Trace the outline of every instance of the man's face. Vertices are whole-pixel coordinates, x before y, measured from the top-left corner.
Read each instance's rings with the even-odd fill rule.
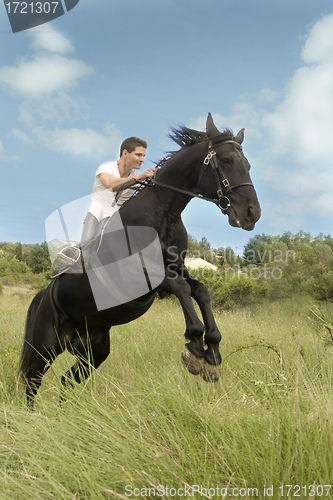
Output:
[[[130,154],[126,149],[123,152],[123,153],[126,159],[126,166],[131,169],[139,169],[144,161],[146,154],[146,150],[144,147],[138,146],[140,147],[136,147]]]

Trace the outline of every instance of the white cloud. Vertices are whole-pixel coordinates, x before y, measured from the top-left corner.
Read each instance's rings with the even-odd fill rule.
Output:
[[[333,40],[332,36],[333,22],[333,14],[330,14],[315,23],[308,36],[302,51],[302,58],[307,63],[313,63],[325,61],[333,59]]]
[[[0,68],[0,84],[23,98],[20,107],[19,119],[22,127],[14,127],[9,134],[15,137],[24,144],[37,143],[53,152],[75,156],[101,158],[117,154],[121,137],[120,132],[111,124],[106,125],[102,134],[89,128],[69,128],[69,123],[74,120],[85,120],[84,112],[85,104],[78,93],[69,93],[79,84],[81,80],[90,76],[94,73],[94,69],[83,61],[78,59],[70,58],[66,55],[74,50],[72,45],[66,37],[52,28],[43,29],[39,28],[28,34],[34,38],[30,46],[34,52],[33,54],[22,58],[13,66],[5,66]],[[0,142],[0,157],[5,157],[4,148]],[[67,128],[63,128],[62,124],[66,123]],[[52,123],[52,129],[46,125]]]
[[[228,119],[235,134],[237,134],[240,129],[245,128],[245,135],[248,140],[260,140],[262,136],[262,129],[261,125],[262,117],[262,111],[259,107],[255,107],[242,99],[234,104],[231,115]],[[225,119],[219,119],[218,116],[216,120],[217,126],[220,122],[222,124]]]
[[[58,55],[51,55],[39,54],[34,56],[31,60],[22,59],[17,66],[5,66],[0,69],[0,84],[18,93],[24,97],[39,99],[60,91],[67,91],[77,86],[80,79],[85,78],[93,74],[93,68],[82,61],[63,57]]]
[[[12,135],[14,136],[22,142],[22,143],[27,144],[32,142],[31,140],[26,133],[16,128],[14,128],[10,131],[10,135]]]
[[[263,113],[260,108],[256,108],[251,104],[244,100],[240,100],[235,103],[230,114],[231,115],[222,115],[218,113],[212,113],[213,120],[217,128],[221,131],[226,128],[229,128],[233,130],[234,134],[237,134],[240,129],[245,128],[245,137],[250,140],[260,140],[262,136],[262,119]],[[207,116],[201,116],[190,122],[190,127],[197,130],[205,130],[205,127]]]
[[[12,66],[4,66],[0,68],[0,86],[10,90],[25,98],[42,101],[47,104],[47,98],[55,94],[67,92],[76,87],[81,79],[89,77],[94,73],[94,69],[83,61],[77,59],[69,58],[61,54],[66,54],[74,50],[73,46],[66,37],[51,27],[42,29],[39,27],[29,33],[29,36],[33,36],[33,42],[29,45],[35,52],[30,56],[22,57],[18,59],[17,64]]]
[[[288,85],[284,101],[276,107],[275,112],[264,116],[264,125],[270,132],[272,139],[275,144],[274,153],[279,156],[290,152],[297,161],[303,164],[307,164],[317,161],[325,161],[333,155],[333,144],[332,140],[333,132],[333,65],[321,64],[317,66],[299,68]]]
[[[333,14],[324,17],[315,23],[307,34],[302,51],[304,65],[296,70],[286,86],[283,94],[270,89],[263,89],[255,95],[241,95],[228,116],[213,113],[214,123],[220,129],[226,126],[231,127],[236,134],[240,128],[245,127],[246,153],[249,145],[255,154],[250,153],[253,170],[264,185],[269,185],[270,199],[265,201],[263,208],[263,217],[268,217],[271,226],[280,231],[293,227],[297,231],[302,223],[315,214],[325,220],[333,220],[333,198],[332,194],[333,178],[333,31]],[[198,129],[203,129],[206,117],[201,116],[190,125]]]
[[[278,104],[274,112],[266,115],[263,122],[264,128],[269,129],[274,149],[274,153],[278,156],[288,154],[292,155],[297,162],[305,166],[317,164],[317,167],[331,161],[333,154],[333,42],[332,36],[333,28],[333,15],[329,15],[317,22],[308,34],[302,53],[305,63],[314,63],[305,65],[297,70],[291,79],[286,89],[284,100]]]
[[[283,100],[277,104],[273,112],[265,114],[262,121],[263,130],[268,130],[268,141],[262,158],[273,161],[262,175],[276,190],[285,203],[277,204],[271,211],[276,225],[280,224],[279,230],[283,229],[283,221],[289,218],[288,228],[292,226],[291,216],[296,223],[310,219],[314,213],[324,221],[333,220],[333,199],[332,195],[333,177],[332,159],[333,155],[333,43],[332,35],[333,29],[333,15],[329,15],[318,21],[309,32],[302,51],[302,56],[305,64],[296,71],[288,83]]]
[[[56,31],[53,27],[48,24],[46,29],[45,26],[41,27],[40,26],[29,31],[27,36],[33,36],[33,41],[30,46],[33,50],[38,51],[46,51],[65,54],[66,53],[74,52],[74,48],[68,39],[62,34]]]
[[[85,115],[86,109],[86,104],[79,95],[74,95],[64,92],[59,92],[39,101],[33,100],[25,100],[21,105],[19,119],[25,126],[30,127],[43,124],[45,126],[46,122],[51,122],[54,128],[56,124],[65,123],[68,127],[71,122],[77,120],[84,121],[88,117]]]
[[[293,176],[298,180],[299,173],[293,173],[290,169],[290,164],[300,167],[298,171],[303,173],[304,169],[316,167],[317,172],[331,170],[333,151],[333,61],[333,14],[324,17],[314,24],[307,36],[302,52],[302,56],[305,64],[296,71],[289,81],[279,102],[279,93],[271,89],[263,89],[255,95],[243,95],[234,105],[229,115],[212,114],[217,127],[230,126],[236,133],[239,128],[245,127],[246,131],[245,136],[249,141],[256,141],[261,140],[261,154],[265,148],[265,157],[277,164],[279,158],[284,158],[282,165],[288,163],[287,170],[289,177]],[[192,125],[204,126],[205,117],[199,117]],[[274,107],[269,113],[268,106]],[[308,183],[312,183],[310,174]]]
[[[265,88],[260,91],[257,96],[259,102],[265,103],[269,103],[277,100],[278,96],[279,96],[279,92],[273,90],[269,88]]]
[[[34,135],[43,146],[55,152],[77,156],[82,156],[90,158],[101,158],[117,154],[121,140],[121,133],[117,130],[115,126],[111,124],[107,124],[104,128],[104,133],[100,134],[89,128],[83,130],[75,128],[67,129],[45,130],[41,128],[35,128],[33,131]]]

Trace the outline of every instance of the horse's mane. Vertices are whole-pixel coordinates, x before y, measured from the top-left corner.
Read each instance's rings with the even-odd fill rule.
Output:
[[[177,128],[171,128],[168,137],[170,138],[180,146],[180,150],[174,151],[169,151],[163,159],[156,165],[163,166],[166,162],[185,149],[196,144],[202,143],[208,141],[209,137],[207,136],[206,132],[194,130],[185,126],[181,126]],[[225,140],[231,139],[235,138],[232,129],[226,128],[220,133],[220,138],[225,138]]]
[[[182,148],[185,148],[205,141],[209,139],[206,132],[199,131],[183,126],[177,128],[172,128],[168,136]],[[235,136],[234,135],[231,129],[225,128],[220,134],[220,138],[231,139]]]
[[[182,148],[191,146],[198,143],[202,142],[208,138],[205,132],[198,131],[184,126],[177,128],[171,128],[168,137],[172,139],[177,144]]]

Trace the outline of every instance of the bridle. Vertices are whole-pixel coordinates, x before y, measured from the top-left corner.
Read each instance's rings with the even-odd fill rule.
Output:
[[[251,182],[246,182],[231,186],[229,181],[225,175],[219,161],[215,150],[213,146],[212,140],[210,140],[207,154],[203,161],[204,167],[199,177],[198,184],[199,184],[208,166],[212,167],[216,179],[217,189],[216,193],[218,198],[211,198],[186,190],[160,182],[155,174],[150,185],[157,185],[168,189],[174,191],[214,203],[219,207],[224,214],[229,210],[232,205],[228,196],[233,193],[234,190],[244,186],[250,186],[254,187]],[[242,149],[239,143],[233,140],[226,140],[217,145],[222,145],[230,143],[236,144],[239,149]]]
[[[210,140],[208,147],[208,152],[203,162],[206,166],[204,170],[205,172],[209,164],[212,168],[216,179],[217,187],[217,200],[214,201],[219,207],[223,213],[226,213],[231,206],[231,203],[228,195],[232,194],[234,190],[244,186],[251,186],[254,188],[252,182],[246,182],[240,183],[236,185],[231,186],[229,181],[224,174],[223,170],[218,159],[216,151],[213,147],[212,140]],[[221,142],[220,146],[230,143],[235,144],[241,151],[242,149],[241,145],[237,142],[233,140],[227,140],[222,142]],[[200,183],[203,174],[200,175],[199,181]],[[223,187],[225,190],[225,195],[223,192]]]
[[[232,206],[229,196],[233,193],[234,190],[244,186],[250,186],[254,187],[251,182],[246,182],[231,186],[229,181],[225,175],[221,166],[215,150],[213,146],[213,142],[211,139],[209,142],[207,154],[203,161],[204,167],[199,177],[198,184],[199,184],[204,174],[207,170],[208,166],[212,167],[216,179],[217,189],[216,194],[218,198],[210,198],[197,193],[164,183],[158,180],[156,176],[159,170],[156,170],[152,178],[144,181],[137,181],[137,183],[148,187],[152,187],[156,185],[170,190],[176,192],[214,203],[220,208],[223,214],[226,214]],[[243,150],[239,143],[234,140],[225,140],[220,143],[215,144],[215,146],[222,146],[229,143],[234,144],[241,150]],[[117,193],[115,203],[119,197],[122,190],[128,188],[128,181],[123,184]],[[164,158],[156,165],[156,169],[167,160]]]

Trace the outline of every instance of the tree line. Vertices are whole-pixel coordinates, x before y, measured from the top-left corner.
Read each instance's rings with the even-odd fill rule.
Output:
[[[20,283],[29,285],[36,289],[41,288],[47,284],[52,272],[52,268],[48,250],[48,246],[46,242],[39,244],[30,244],[14,243],[0,242],[0,284],[6,284],[10,285]]]
[[[214,271],[206,269],[200,270],[191,270],[191,274],[207,285],[211,292],[213,303],[226,308],[258,301],[265,297],[272,299],[277,299],[296,293],[306,293],[318,300],[333,301],[333,236],[320,234],[314,238],[310,233],[301,231],[295,234],[287,231],[281,235],[273,236],[264,234],[255,236],[246,244],[242,255],[237,255],[230,247],[213,249],[204,237],[200,242],[190,237],[189,255],[198,256],[216,265],[218,269]]]
[[[211,293],[213,304],[224,308],[228,308],[258,301],[265,297],[276,299],[295,293],[306,293],[319,300],[333,300],[333,236],[321,234],[315,237],[308,233],[301,231],[295,234],[288,232],[275,236],[264,234],[253,236],[244,247],[242,255],[238,255],[230,246],[213,248],[206,238],[199,240],[189,236],[187,256],[198,257],[216,265],[216,271],[205,269],[191,270],[191,274],[207,285]],[[28,245],[20,243],[4,243],[0,244],[0,284],[10,284],[20,282],[26,283],[36,288],[40,288],[48,283],[52,270],[47,243]]]

